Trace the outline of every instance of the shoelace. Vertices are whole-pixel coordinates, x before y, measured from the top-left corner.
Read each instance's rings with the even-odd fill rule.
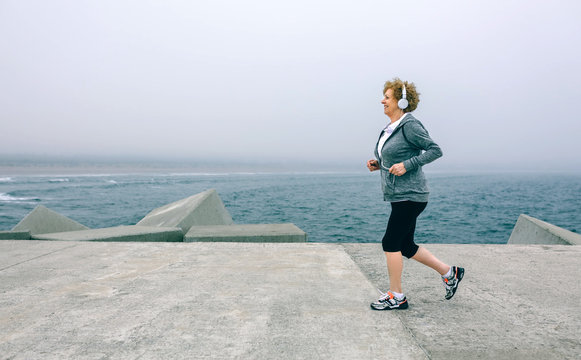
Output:
[[[393,294],[388,291],[389,292],[383,293],[381,290],[377,289],[381,295],[378,301],[387,301],[393,304],[394,304],[398,301]]]
[[[383,294],[382,294],[380,298],[379,297],[379,301],[384,301],[388,299],[391,299],[392,297],[390,293],[388,292]]]
[[[454,286],[456,280],[454,276],[450,278],[448,278],[442,277],[444,287],[446,288],[450,288],[450,287]]]

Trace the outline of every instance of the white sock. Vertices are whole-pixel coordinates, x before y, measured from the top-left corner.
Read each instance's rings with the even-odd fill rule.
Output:
[[[404,294],[403,293],[393,292],[395,291],[390,291],[394,296],[396,299],[400,300],[404,298]]]
[[[445,278],[450,278],[452,274],[452,267],[450,267],[449,271],[444,275],[441,276]]]

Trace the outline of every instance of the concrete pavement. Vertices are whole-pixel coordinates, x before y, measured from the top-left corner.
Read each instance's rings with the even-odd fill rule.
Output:
[[[382,358],[386,353],[416,360],[426,356],[396,315],[391,313],[371,313],[367,303],[376,296],[375,290],[340,246],[331,244],[165,243],[110,243],[15,241],[1,241],[0,247],[0,353],[3,359],[188,359],[214,358],[273,359]],[[388,338],[379,335],[388,329],[396,334]]]
[[[425,247],[444,262],[465,267],[465,275],[454,298],[448,301],[443,300],[444,291],[439,275],[432,270],[412,260],[404,260],[403,287],[410,304],[409,310],[396,313],[405,326],[432,359],[581,359],[581,246],[555,245],[474,245],[426,244]],[[375,287],[387,288],[388,282],[385,260],[380,244],[345,244],[344,247]]]
[[[467,358],[548,359],[578,358],[581,353],[581,288],[579,283],[581,247],[561,245],[425,245],[444,261],[466,267],[466,275],[455,298],[446,302],[438,274],[412,261],[405,261],[404,287],[411,304],[409,310],[396,312],[376,312],[369,310],[369,303],[377,297],[376,287],[386,289],[387,279],[381,244],[253,243],[126,243],[1,240],[0,245],[0,359],[201,359],[206,358],[281,359],[463,359]]]

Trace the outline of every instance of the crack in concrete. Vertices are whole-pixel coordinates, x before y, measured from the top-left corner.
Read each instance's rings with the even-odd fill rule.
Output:
[[[74,244],[76,245],[73,245],[58,249],[51,252],[34,257],[8,266],[3,268],[0,268],[0,272],[19,265],[35,260],[39,258],[53,254],[57,252],[71,248],[78,246],[78,244]]]
[[[396,311],[396,315],[404,328],[408,333],[419,348],[423,351],[427,358],[427,359],[432,360],[432,358],[428,350],[424,348],[417,338],[413,332],[406,324],[403,320],[400,314],[399,315]],[[344,251],[358,268],[371,285],[375,287],[374,282],[368,275],[366,271],[362,268],[358,262],[347,249],[344,244],[340,244]]]

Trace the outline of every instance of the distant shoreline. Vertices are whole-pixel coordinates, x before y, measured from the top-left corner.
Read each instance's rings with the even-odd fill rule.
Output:
[[[122,165],[107,164],[99,165],[95,164],[81,165],[65,165],[61,164],[49,165],[30,165],[23,166],[9,165],[0,165],[0,178],[19,176],[97,176],[120,175],[177,175],[208,176],[241,175],[310,174],[366,174],[375,175],[375,173],[370,173],[365,169],[338,168],[334,170],[327,168],[317,170],[308,167],[302,168],[295,167],[255,166],[244,166],[228,168],[205,166],[152,166],[128,164]],[[475,170],[471,169],[461,170],[455,169],[443,170],[423,169],[427,175],[441,176],[445,175],[456,176],[525,174],[548,176],[554,175],[581,176],[581,172],[572,171],[568,172],[562,171],[544,172],[525,170]]]
[[[116,175],[125,174],[172,173],[187,171],[182,168],[173,168],[124,166],[0,166],[0,176],[34,176],[79,175],[107,175],[112,174]],[[197,168],[195,172],[204,172]]]
[[[247,168],[231,169],[229,172],[227,169],[205,168],[163,167],[146,167],[124,166],[91,166],[85,167],[81,166],[77,167],[57,166],[0,166],[0,178],[6,177],[25,176],[95,176],[122,175],[149,175],[153,174],[174,175],[220,176],[229,175],[289,174],[360,174],[365,171],[325,171],[327,170],[315,171],[311,170],[277,169],[260,168],[258,169]]]

